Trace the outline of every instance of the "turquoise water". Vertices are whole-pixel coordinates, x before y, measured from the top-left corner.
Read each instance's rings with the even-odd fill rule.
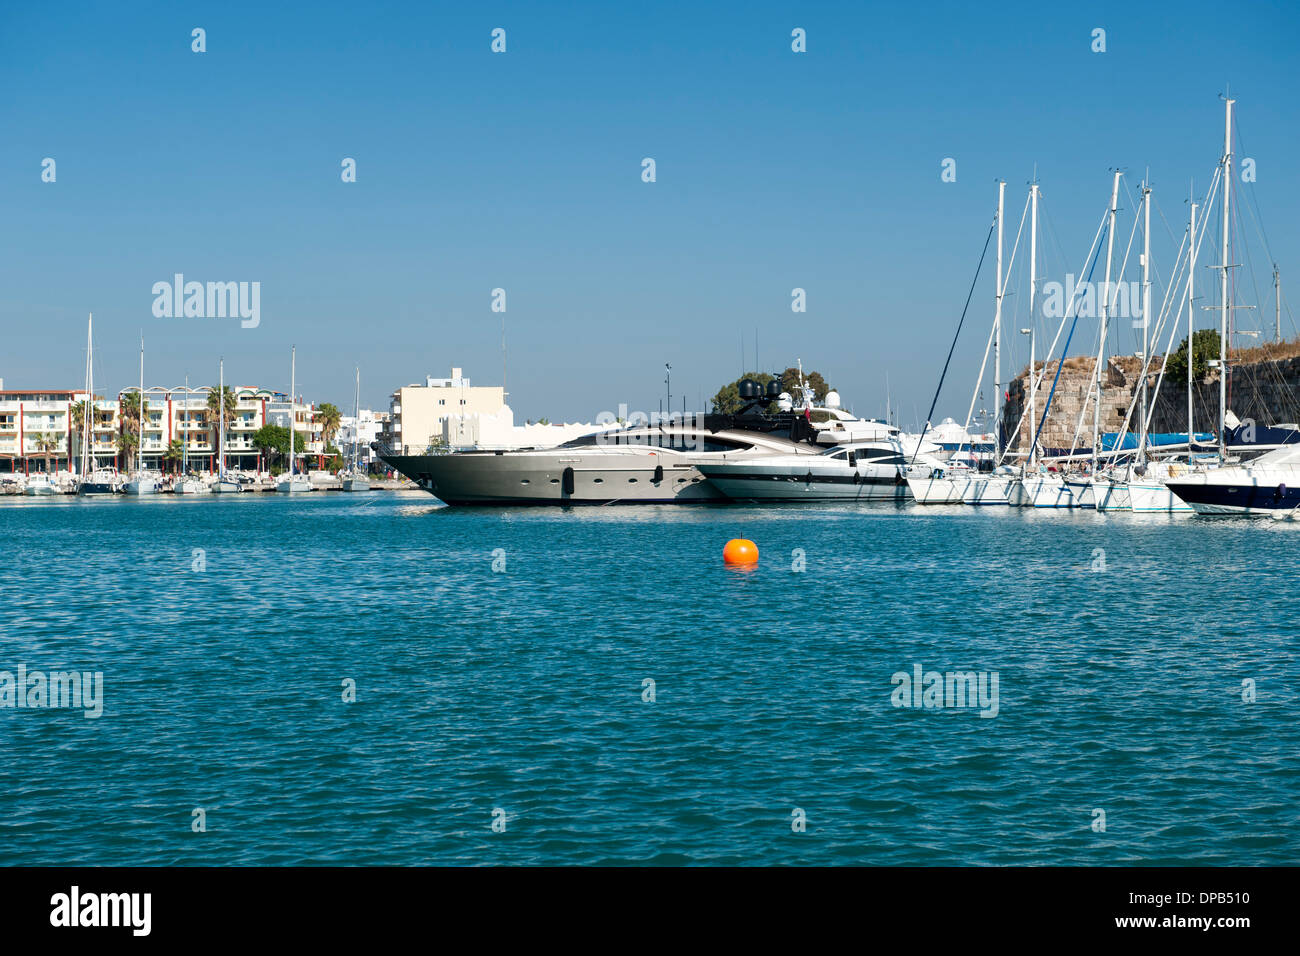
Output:
[[[69,709],[0,709],[0,861],[11,864],[1295,864],[1300,780],[1294,585],[1299,526],[1282,522],[885,506],[659,507],[489,511],[444,509],[420,493],[137,500],[7,499],[0,501],[0,670],[102,670],[104,707],[98,720]],[[894,707],[892,674],[923,670],[998,672],[998,714],[981,718],[979,709]],[[726,539],[751,537],[763,552],[756,571],[729,571],[719,560]],[[1242,680],[1255,680],[1257,700],[1244,703]],[[806,571],[791,571],[793,551],[803,549]],[[195,809],[204,808],[206,832],[194,832]]]

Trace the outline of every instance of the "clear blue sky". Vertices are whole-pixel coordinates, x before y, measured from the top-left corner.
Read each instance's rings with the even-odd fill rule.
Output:
[[[351,408],[353,365],[361,364],[364,404],[383,408],[393,387],[459,366],[480,385],[501,382],[500,315],[489,311],[492,288],[507,289],[511,401],[519,418],[588,419],[621,403],[655,411],[669,361],[675,395],[706,396],[739,373],[741,336],[769,370],[802,361],[823,372],[860,414],[883,414],[886,371],[906,425],[926,409],[995,205],[995,179],[1007,179],[1009,242],[1036,163],[1046,214],[1043,261],[1049,279],[1077,270],[1108,197],[1110,167],[1125,167],[1132,190],[1149,166],[1159,208],[1180,238],[1189,179],[1207,185],[1223,139],[1220,94],[1230,82],[1246,152],[1257,161],[1256,196],[1287,287],[1300,288],[1298,14],[1292,4],[751,4],[320,4],[288,10],[264,3],[106,4],[71,10],[7,2],[0,13],[0,373],[7,388],[77,386],[82,380],[85,313],[96,313],[96,386],[112,392],[135,381],[139,332],[145,334],[149,385],[213,379],[224,354],[228,381],[287,388],[289,345],[297,343],[300,391]],[[151,286],[179,271],[189,279],[260,281],[261,327],[246,330],[230,319],[155,319]],[[938,414],[964,415],[992,311],[992,269],[984,273]],[[790,312],[791,288],[807,289],[808,313]],[[507,29],[507,53],[489,51],[492,28]],[[358,182],[340,182],[342,158],[357,159]],[[207,30],[207,53],[191,53],[191,28]],[[806,29],[808,53],[790,52],[792,28]],[[40,182],[42,158],[57,160],[57,183]],[[940,182],[943,158],[957,159],[957,183]],[[657,183],[641,182],[641,159],[656,159]],[[1092,28],[1106,29],[1107,52],[1090,51]],[[1153,257],[1167,268],[1175,249],[1166,236]],[[1026,362],[1023,341],[1007,365]]]

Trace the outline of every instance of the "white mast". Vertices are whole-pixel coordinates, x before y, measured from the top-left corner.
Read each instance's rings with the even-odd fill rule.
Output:
[[[1035,464],[1036,448],[1035,431],[1037,427],[1036,402],[1037,385],[1035,375],[1034,337],[1036,326],[1035,300],[1036,280],[1036,256],[1038,217],[1038,185],[1036,181],[1031,184],[1031,215],[1029,313],[1030,325],[1030,361],[1028,381],[1030,386],[1030,434],[1031,444],[1028,461],[1031,467]]]
[[[83,440],[81,460],[81,480],[85,481],[89,474],[91,457],[90,452],[90,445],[92,437],[92,426],[94,410],[93,405],[93,386],[92,355],[93,347],[92,338],[93,312],[88,315],[87,352],[85,375],[85,386],[86,390],[85,411],[82,424]]]
[[[1194,201],[1191,205],[1190,226],[1191,236],[1188,289],[1187,387],[1188,433],[1188,464],[1192,464],[1194,456],[1192,446],[1194,432],[1193,363],[1194,309],[1194,278],[1198,248],[1196,233],[1196,213],[1198,206]]]
[[[1279,271],[1275,262],[1273,273],[1275,291],[1275,342],[1280,344],[1282,340],[1281,333],[1281,327],[1280,312],[1281,308],[1280,297],[1280,280]]]
[[[1003,390],[1001,379],[1000,344],[1001,340],[1003,285],[1003,261],[1004,207],[1005,181],[999,180],[997,221],[998,243],[996,259],[994,353],[994,368],[996,396],[995,402],[994,433],[996,452],[1001,455],[1001,437]]]
[[[295,467],[296,434],[295,427],[295,401],[294,396],[296,389],[296,346],[292,346],[291,351],[291,386],[289,398],[289,413],[288,417],[289,429],[288,441],[289,445],[289,486],[291,491]]]
[[[188,449],[190,429],[190,393],[188,385],[188,375],[185,375],[185,399],[182,417],[183,426],[182,431],[182,440],[183,444],[182,455],[182,479],[188,472]]]
[[[224,421],[224,360],[222,356],[219,360],[219,387],[218,391],[219,419],[218,450],[218,480],[224,478],[224,440],[225,436]]]
[[[145,406],[143,382],[144,382],[143,374],[144,352],[143,339],[141,335],[140,364],[140,381],[138,414],[138,458],[137,481],[140,481],[144,468],[143,452],[145,420]]]
[[[1111,202],[1108,220],[1107,258],[1105,279],[1102,292],[1102,308],[1100,328],[1100,341],[1095,373],[1095,397],[1091,473],[1095,475],[1098,463],[1098,445],[1100,426],[1100,406],[1102,391],[1102,373],[1108,324],[1109,296],[1110,296],[1115,224],[1119,182],[1122,172],[1116,171],[1114,175]]]
[[[1227,357],[1229,326],[1229,250],[1231,163],[1232,154],[1231,143],[1231,117],[1234,100],[1225,98],[1225,135],[1223,163],[1222,243],[1221,325],[1219,366],[1220,386],[1219,434],[1219,455],[1222,462],[1226,457],[1226,436],[1225,429],[1227,381],[1228,372]]]
[[[1141,382],[1141,422],[1138,458],[1140,465],[1146,461],[1148,385],[1148,370],[1150,362],[1149,319],[1151,300],[1150,267],[1150,221],[1151,189],[1145,181],[1142,185],[1144,225],[1144,245],[1141,259],[1143,295],[1142,304],[1142,328],[1143,332]]]
[[[354,423],[352,465],[354,472],[357,468],[359,453],[359,365],[356,369],[356,374],[354,398]]]

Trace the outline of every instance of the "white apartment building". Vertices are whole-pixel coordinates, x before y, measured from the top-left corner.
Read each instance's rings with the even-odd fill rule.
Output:
[[[350,455],[355,441],[359,460],[367,463],[373,456],[369,445],[379,439],[383,425],[380,415],[369,409],[360,409],[357,416],[342,416],[336,445],[345,456]]]
[[[398,389],[392,394],[390,402],[390,419],[380,436],[382,441],[395,451],[404,454],[418,454],[444,440],[444,421],[451,416],[497,415],[504,406],[505,390],[498,386],[474,387],[459,367],[452,367],[450,378],[440,379],[427,377],[424,384],[412,384]]]

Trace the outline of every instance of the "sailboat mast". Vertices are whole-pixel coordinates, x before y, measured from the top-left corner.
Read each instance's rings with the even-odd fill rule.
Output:
[[[81,470],[81,475],[83,482],[89,474],[90,452],[90,445],[92,437],[92,424],[94,411],[93,402],[93,360],[92,356],[93,346],[92,330],[93,322],[93,313],[89,313],[88,317],[87,350],[85,377],[86,397],[85,413],[82,424],[83,440]]]
[[[1198,206],[1195,202],[1191,203],[1190,224],[1191,240],[1188,285],[1187,390],[1188,432],[1188,462],[1190,466],[1193,462],[1194,410],[1193,385],[1194,365],[1193,341],[1194,329],[1194,278],[1198,248],[1196,232],[1196,213]]]
[[[291,350],[291,387],[289,399],[289,475],[290,489],[292,492],[292,480],[294,476],[296,452],[295,405],[296,381],[296,345]]]
[[[1150,363],[1149,348],[1149,316],[1151,301],[1150,268],[1150,221],[1151,189],[1145,181],[1143,185],[1144,209],[1144,244],[1141,262],[1143,291],[1142,308],[1143,335],[1141,381],[1141,421],[1138,457],[1139,464],[1146,461],[1148,389],[1148,371]]]
[[[218,390],[219,422],[218,449],[218,479],[224,478],[224,440],[225,436],[224,419],[224,361],[222,357],[219,361],[219,386]]]
[[[1005,181],[999,180],[997,224],[998,242],[996,260],[994,339],[994,371],[996,395],[994,423],[995,435],[995,447],[999,457],[1002,450],[1002,419],[1003,387],[1001,377],[1001,360],[1000,351],[1002,328],[1002,309],[1004,274],[1003,276],[1004,212]]]
[[[1035,464],[1036,446],[1033,435],[1037,424],[1036,405],[1036,392],[1034,342],[1036,323],[1035,305],[1038,214],[1038,185],[1035,181],[1031,186],[1031,212],[1029,309],[1030,331],[1030,346],[1031,350],[1028,382],[1030,389],[1030,429],[1031,445],[1028,462],[1031,467]]]
[[[1102,389],[1102,370],[1105,357],[1105,347],[1108,330],[1108,323],[1113,259],[1114,233],[1117,205],[1119,181],[1122,173],[1116,170],[1113,180],[1112,196],[1108,218],[1107,260],[1105,278],[1102,293],[1102,306],[1098,356],[1095,371],[1095,383],[1094,422],[1091,467],[1091,473],[1095,475],[1098,463],[1098,448],[1100,425],[1100,408]]]
[[[143,337],[141,337],[140,360],[140,382],[138,398],[139,402],[138,411],[138,457],[137,480],[139,480],[144,468],[143,452],[144,440],[145,404],[143,382],[144,382],[143,373],[144,354]]]
[[[354,472],[358,466],[359,451],[359,365],[356,370],[354,398],[354,414],[353,445],[352,464]]]
[[[1220,343],[1219,371],[1220,377],[1219,442],[1219,455],[1221,462],[1225,459],[1227,450],[1225,427],[1227,397],[1229,314],[1229,245],[1232,150],[1231,145],[1231,120],[1233,99],[1225,99],[1225,134],[1223,164],[1222,237],[1222,263]]]

